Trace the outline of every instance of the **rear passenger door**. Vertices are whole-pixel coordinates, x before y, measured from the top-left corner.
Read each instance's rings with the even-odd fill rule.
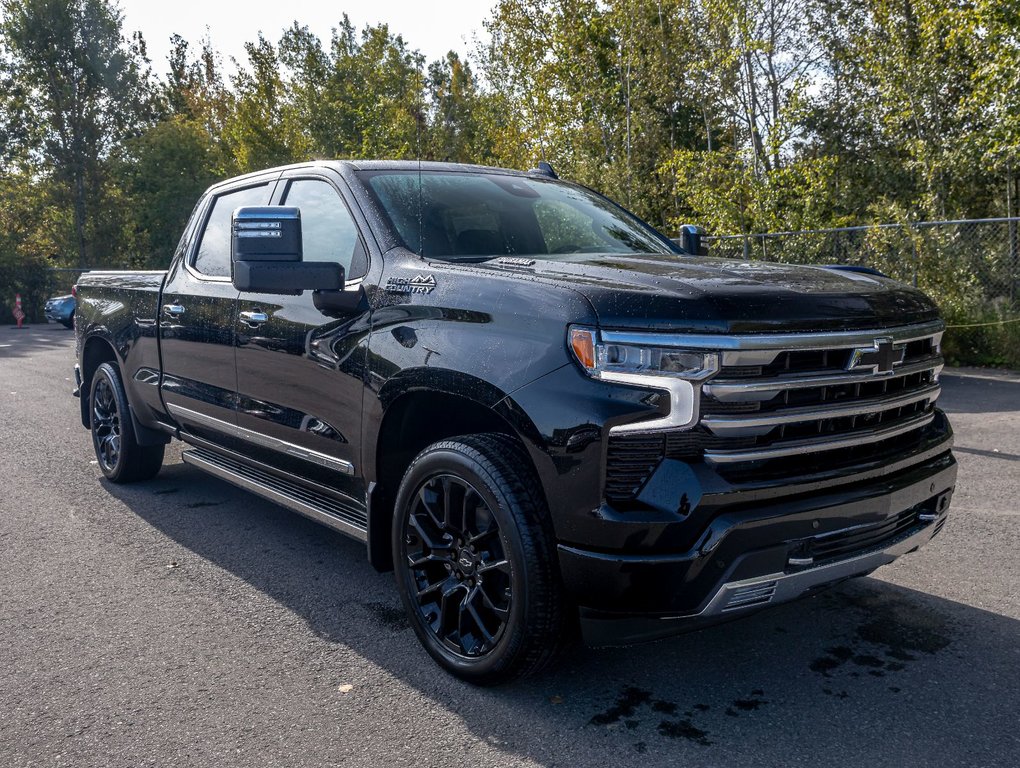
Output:
[[[342,314],[322,312],[314,307],[312,290],[296,296],[243,293],[238,297],[237,352],[238,426],[272,439],[252,448],[252,457],[348,495],[359,506],[364,503],[364,484],[359,480],[364,361],[367,353],[368,311],[366,302]],[[357,287],[369,268],[367,253],[355,219],[340,192],[346,187],[339,177],[293,172],[282,179],[273,203],[300,208],[304,261],[338,261],[344,268],[348,287]]]
[[[225,446],[236,447],[236,389],[235,346],[237,338],[237,290],[232,286],[230,254],[232,212],[240,206],[269,205],[279,173],[213,190],[199,215],[202,222],[182,258],[173,264],[162,294],[159,318],[162,367],[160,386],[164,406],[184,432]]]

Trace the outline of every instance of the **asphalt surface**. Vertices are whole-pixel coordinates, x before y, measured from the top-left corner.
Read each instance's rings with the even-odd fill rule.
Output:
[[[976,371],[947,371],[942,403],[953,415],[961,474],[950,521],[932,545],[877,572],[810,599],[680,638],[624,650],[577,650],[561,668],[539,678],[495,689],[476,689],[444,675],[419,647],[400,610],[392,577],[373,572],[360,545],[182,464],[175,446],[155,481],[123,488],[103,481],[71,397],[72,333],[53,325],[0,330],[0,756],[0,766],[511,766],[693,765],[704,766],[1017,766],[1020,757],[1020,376]]]

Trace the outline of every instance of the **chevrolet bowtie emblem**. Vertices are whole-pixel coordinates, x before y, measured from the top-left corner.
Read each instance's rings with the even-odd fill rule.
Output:
[[[857,348],[852,351],[846,370],[857,372],[864,372],[869,371],[873,374],[891,374],[896,366],[903,362],[906,350],[905,345],[894,345],[891,338],[880,338],[875,340],[873,347]]]

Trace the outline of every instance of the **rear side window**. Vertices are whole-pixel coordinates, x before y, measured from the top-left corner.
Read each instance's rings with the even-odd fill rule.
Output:
[[[202,234],[193,266],[201,274],[213,277],[229,277],[231,273],[230,256],[231,232],[231,215],[237,207],[269,205],[270,184],[266,184],[227,192],[216,196]]]

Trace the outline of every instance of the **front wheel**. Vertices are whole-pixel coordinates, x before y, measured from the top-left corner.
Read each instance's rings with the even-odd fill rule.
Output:
[[[164,445],[142,446],[137,442],[127,399],[118,369],[110,363],[103,363],[97,369],[92,380],[90,392],[90,428],[96,455],[100,469],[109,480],[116,483],[125,483],[150,479],[158,473],[164,459]]]
[[[454,438],[431,445],[413,460],[400,485],[395,510],[392,545],[398,589],[415,633],[431,656],[450,673],[475,684],[490,685],[536,672],[554,658],[569,637],[567,616],[545,506],[538,492],[533,472],[518,444],[504,435],[487,434]]]

